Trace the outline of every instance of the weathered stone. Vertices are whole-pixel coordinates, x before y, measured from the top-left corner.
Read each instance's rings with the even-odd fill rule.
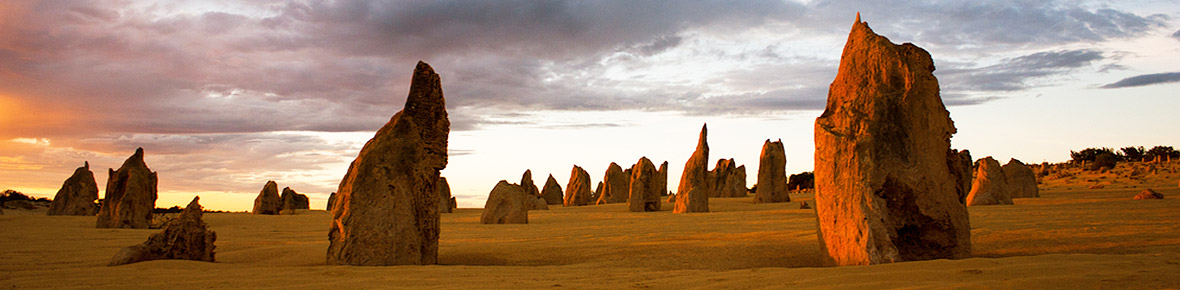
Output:
[[[332,192],[329,197],[327,203],[325,211],[331,212],[332,211],[335,204],[336,199],[337,195],[336,192]]]
[[[630,193],[630,185],[631,175],[623,170],[616,162],[611,162],[604,175],[602,192],[596,204],[617,203],[628,202]]]
[[[632,174],[629,181],[629,190],[628,207],[631,212],[657,212],[661,210],[661,197],[657,170],[652,162],[647,157],[641,157],[631,169]]]
[[[541,195],[545,200],[548,205],[559,205],[563,204],[564,200],[564,194],[561,187],[552,175],[550,173],[543,187],[542,188]]]
[[[298,193],[286,186],[282,191],[281,198],[283,201],[283,207],[280,213],[285,214],[295,214],[301,211],[309,210],[309,198],[305,195]]]
[[[714,186],[711,197],[745,197],[748,191],[745,185],[746,174],[744,165],[740,166],[736,166],[734,159],[719,159],[714,169],[710,173],[711,181]]]
[[[800,204],[800,209],[811,209],[811,206],[805,201],[801,201]]]
[[[754,203],[769,203],[790,202],[788,183],[788,178],[785,171],[786,160],[785,157],[785,151],[781,140],[771,142],[768,138],[764,143],[759,159],[759,165],[757,186],[754,199]]]
[[[665,196],[670,195],[667,188],[668,174],[668,167],[669,163],[665,160],[660,166],[657,172],[655,188],[660,191],[661,196]]]
[[[680,197],[676,198],[673,213],[704,212],[709,212],[708,201],[708,197],[712,195],[713,184],[708,172],[709,148],[707,142],[707,125],[703,125],[699,137],[697,148],[687,161],[681,178],[677,192]]]
[[[481,224],[528,224],[528,210],[529,204],[533,202],[533,197],[527,196],[523,189],[517,184],[511,184],[504,180],[500,180],[490,192],[480,219]]]
[[[590,190],[590,185],[591,183],[589,175],[585,170],[575,164],[571,171],[571,176],[566,188],[564,206],[583,206],[591,204],[594,201],[591,199],[592,193]]]
[[[543,198],[539,197],[532,197],[531,200],[530,205],[527,210],[549,210],[548,204],[547,203]]]
[[[174,259],[215,262],[214,254],[216,234],[208,229],[202,218],[202,206],[198,203],[199,197],[195,197],[176,218],[168,222],[161,232],[153,234],[144,243],[124,248],[113,256],[108,266],[114,266],[150,260]]]
[[[972,187],[974,170],[973,159],[970,154],[969,150],[952,150],[947,153],[948,165],[952,176],[957,177],[956,190],[959,194],[959,202],[963,204],[967,204],[967,198]]]
[[[837,75],[830,87],[826,109],[815,123],[815,202],[821,245],[832,263],[839,265],[859,265],[906,261],[968,257],[971,252],[970,226],[966,207],[959,201],[959,178],[951,167],[959,167],[957,160],[951,159],[950,138],[956,130],[939,96],[937,80],[933,74],[934,63],[926,51],[911,44],[896,45],[876,34],[858,16],[844,49]]]
[[[255,199],[252,211],[252,214],[260,214],[275,215],[279,214],[283,207],[284,199],[278,194],[277,184],[273,181],[268,181]]]
[[[972,188],[967,198],[967,206],[992,205],[1009,205],[1013,204],[1008,189],[1009,183],[999,163],[989,156],[979,160]]]
[[[56,194],[47,211],[47,215],[68,215],[91,216],[95,215],[98,209],[95,202],[98,198],[98,190],[96,182],[92,172],[89,168],[88,162],[85,162],[83,167],[77,168],[71,177],[64,181],[62,186]]]
[[[151,225],[152,213],[157,197],[157,174],[149,169],[144,161],[144,153],[142,148],[138,148],[135,153],[126,160],[118,170],[110,170],[102,206],[99,211],[96,224],[98,228],[124,228],[147,229]]]
[[[535,184],[532,178],[531,170],[526,170],[521,177],[520,185],[526,194],[531,196],[535,196],[540,197],[540,192],[538,188]]]
[[[1163,195],[1151,189],[1145,189],[1135,196],[1134,196],[1133,200],[1155,199],[1164,199]]]
[[[452,202],[453,197],[452,196],[449,184],[445,177],[439,177],[437,186],[438,196],[439,200],[438,207],[440,213],[453,213],[455,206]]]
[[[592,194],[590,199],[591,201],[595,201],[594,204],[605,204],[605,201],[601,201],[600,198],[602,195],[604,187],[604,182],[600,181],[595,188],[594,192]]]
[[[1037,186],[1036,176],[1030,168],[1019,160],[1013,158],[1006,164],[1002,166],[1002,170],[1006,178],[1008,191],[1011,198],[1034,198],[1039,197],[1039,192]]]
[[[419,61],[412,77],[408,96],[403,110],[397,113],[367,142],[349,168],[339,187],[329,234],[330,243],[327,252],[327,265],[384,265],[437,264],[440,215],[438,209],[438,182],[441,170],[447,166],[447,148],[450,125],[439,77],[428,64]]]

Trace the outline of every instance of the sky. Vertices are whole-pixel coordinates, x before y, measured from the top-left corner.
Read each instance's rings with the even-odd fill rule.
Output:
[[[268,179],[310,196],[312,208],[322,208],[362,146],[404,103],[415,62],[428,61],[440,75],[451,123],[449,167],[443,170],[461,207],[481,207],[490,189],[501,179],[516,183],[528,168],[539,187],[551,173],[564,188],[574,163],[585,168],[597,184],[611,161],[627,167],[645,155],[657,163],[669,161],[671,191],[694,148],[701,125],[709,124],[710,159],[731,158],[746,166],[749,186],[756,183],[757,161],[764,139],[784,141],[788,174],[812,170],[814,118],[821,113],[849,30],[858,12],[874,31],[897,43],[910,42],[932,53],[943,99],[958,129],[951,146],[970,150],[974,157],[1016,158],[1029,163],[1066,161],[1070,151],[1093,147],[1180,145],[1180,113],[1180,1],[823,1],[263,1],[139,1],[135,0],[45,1],[0,1],[0,187],[50,199],[74,170],[88,160],[100,188],[105,188],[108,168],[116,168],[139,147],[145,148],[147,165],[159,174],[159,207],[183,205],[197,194],[208,209],[245,211]]]

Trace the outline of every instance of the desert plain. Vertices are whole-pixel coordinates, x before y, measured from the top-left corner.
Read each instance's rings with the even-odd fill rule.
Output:
[[[324,265],[330,214],[318,209],[295,215],[252,215],[248,213],[207,213],[203,218],[217,235],[215,263],[180,260],[157,260],[112,267],[106,265],[120,248],[140,243],[157,230],[94,229],[94,216],[46,216],[44,210],[7,210],[0,218],[0,289],[251,288],[313,289],[396,288],[539,288],[562,289],[688,288],[731,289],[778,288],[945,288],[1167,289],[1180,286],[1180,162],[1160,164],[1156,173],[1132,175],[1133,168],[1147,165],[1130,161],[1104,173],[1073,168],[1042,180],[1040,198],[1014,198],[1015,205],[969,206],[973,253],[970,259],[907,262],[866,266],[825,267],[816,233],[816,217],[813,209],[800,209],[800,202],[814,203],[812,192],[792,192],[792,202],[754,204],[751,197],[710,198],[710,213],[672,214],[673,205],[665,203],[661,212],[628,212],[625,203],[529,211],[529,224],[480,225],[481,208],[463,208],[442,216],[438,265],[369,267]],[[1166,196],[1161,200],[1131,200],[1134,195],[1148,187]]]

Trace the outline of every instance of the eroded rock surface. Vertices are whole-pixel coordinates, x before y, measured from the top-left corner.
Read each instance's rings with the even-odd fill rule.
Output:
[[[687,161],[678,188],[673,213],[705,212],[709,212],[708,201],[708,197],[712,195],[713,186],[708,169],[709,149],[707,142],[707,125],[702,127],[696,149]]]
[[[283,207],[283,198],[278,194],[277,184],[273,181],[268,181],[255,199],[252,211],[252,214],[260,214],[275,215],[279,214]]]
[[[786,162],[785,151],[781,140],[771,142],[768,138],[764,143],[760,154],[757,187],[755,191],[754,203],[767,203],[790,202],[789,196],[788,179],[785,170]]]
[[[528,207],[534,202],[535,198],[527,195],[519,185],[515,184],[511,184],[504,180],[500,180],[490,192],[480,219],[481,224],[528,224]]]
[[[62,186],[56,194],[47,211],[47,215],[67,215],[92,216],[96,214],[98,210],[95,202],[98,198],[98,188],[92,171],[90,170],[88,162],[85,162],[83,167],[79,167],[75,171],[68,179],[64,181]]]
[[[126,160],[118,170],[110,170],[103,203],[97,215],[97,228],[124,228],[147,229],[151,226],[152,213],[157,197],[157,174],[149,169],[144,160],[144,152],[142,148],[138,148],[135,153]]]
[[[161,232],[153,234],[143,244],[123,248],[109,262],[108,266],[113,266],[151,260],[174,259],[215,262],[214,253],[216,236],[215,232],[208,230],[202,219],[203,209],[199,203],[199,197],[195,197],[176,218],[168,222]]]

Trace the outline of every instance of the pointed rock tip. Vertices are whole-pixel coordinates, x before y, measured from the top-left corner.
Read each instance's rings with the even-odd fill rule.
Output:
[[[195,196],[194,198],[185,208],[186,211],[191,209],[195,209],[197,211],[201,211],[202,207],[199,203],[199,196]]]
[[[856,18],[855,23],[860,23],[862,22],[861,19],[859,11],[856,14]]]
[[[431,66],[423,61],[419,61],[416,65],[415,72],[425,72],[434,73],[432,66]]]
[[[90,167],[88,161],[84,161],[84,169],[85,167],[88,171]]]

